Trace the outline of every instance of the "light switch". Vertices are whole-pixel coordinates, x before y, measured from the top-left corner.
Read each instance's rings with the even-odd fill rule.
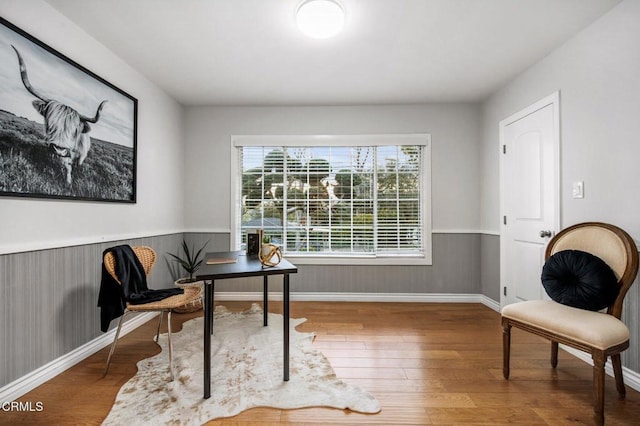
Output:
[[[584,184],[583,180],[578,182],[573,182],[572,193],[574,199],[579,199],[584,198]]]

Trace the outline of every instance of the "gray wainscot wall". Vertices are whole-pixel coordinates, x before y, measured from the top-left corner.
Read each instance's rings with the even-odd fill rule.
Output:
[[[0,329],[0,388],[101,336],[97,301],[100,284],[102,254],[105,249],[118,244],[145,245],[153,247],[158,254],[158,259],[148,283],[153,288],[167,288],[173,285],[173,275],[166,253],[179,251],[183,239],[197,248],[207,242],[207,251],[225,251],[229,246],[229,233],[177,233],[129,240],[0,255],[0,320],[3,325]],[[433,266],[345,266],[299,265],[299,273],[292,277],[292,292],[302,300],[305,293],[415,294],[418,301],[427,294],[482,295],[488,301],[497,304],[499,299],[499,236],[476,234],[441,234],[433,234]],[[632,331],[631,347],[623,355],[623,365],[634,373],[640,369],[640,328],[638,317],[640,306],[640,286],[634,285],[627,297],[622,318]],[[216,284],[216,293],[261,292],[261,279],[238,279]],[[270,291],[281,291],[281,281],[275,279]]]
[[[148,245],[156,250],[158,258],[149,280],[150,288],[168,288],[173,286],[173,275],[166,253],[179,251],[183,237],[191,246],[200,247],[207,241],[207,251],[226,251],[229,246],[229,233],[176,233],[128,240],[0,255],[0,320],[3,325],[0,329],[0,388],[5,386],[56,359],[101,336],[99,310],[97,304],[101,275],[101,258],[104,250],[117,244]],[[497,281],[481,271],[481,252],[483,237],[479,234],[433,234],[433,266],[343,266],[299,265],[299,273],[292,277],[292,291],[303,298],[303,293],[416,294],[416,301],[426,294],[478,295],[484,287],[497,287]],[[238,279],[216,283],[216,293],[262,292],[261,279]],[[274,279],[270,291],[281,291],[281,280]],[[116,326],[117,321],[112,321],[111,329]]]

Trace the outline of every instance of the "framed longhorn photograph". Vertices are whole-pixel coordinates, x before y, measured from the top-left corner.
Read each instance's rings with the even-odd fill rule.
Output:
[[[136,203],[137,104],[138,100],[0,17],[0,195],[14,197],[30,197],[130,203]]]

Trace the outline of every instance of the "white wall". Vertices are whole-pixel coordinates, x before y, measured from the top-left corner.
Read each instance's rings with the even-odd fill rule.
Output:
[[[499,232],[499,151],[498,122],[503,119],[557,90],[561,93],[561,226],[565,227],[578,222],[594,220],[611,222],[627,230],[636,240],[640,239],[640,0],[626,0],[492,96],[482,106],[483,139],[482,156],[482,228]],[[572,181],[585,181],[585,199],[572,199],[571,189]]]
[[[480,121],[479,106],[472,104],[439,104],[435,105],[320,107],[192,107],[186,109],[186,201],[185,222],[188,230],[200,231],[209,230],[220,231],[229,230],[231,193],[229,181],[230,176],[231,134],[357,134],[408,133],[430,133],[432,137],[432,182],[433,203],[432,218],[434,231],[479,231],[479,166],[479,141]]]
[[[3,0],[0,4],[0,16],[67,56],[138,99],[138,121],[137,204],[81,202],[0,197],[0,254],[28,250],[78,244],[129,237],[152,235],[183,230],[184,147],[183,142],[183,108],[144,77],[46,3],[39,0]]]

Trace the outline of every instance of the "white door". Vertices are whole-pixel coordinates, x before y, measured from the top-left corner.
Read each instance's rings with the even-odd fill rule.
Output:
[[[544,259],[544,252],[549,239],[559,228],[559,94],[556,93],[500,122],[501,190],[501,307],[519,301],[541,299],[545,297],[540,277]]]

